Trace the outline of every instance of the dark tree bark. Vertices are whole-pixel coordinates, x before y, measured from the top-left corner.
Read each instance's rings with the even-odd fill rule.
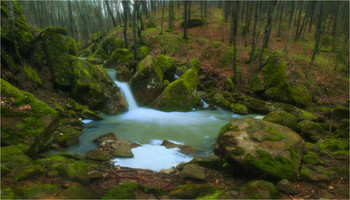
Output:
[[[245,29],[244,33],[245,41],[245,47],[249,46],[248,45],[248,40],[250,33],[250,27],[251,17],[253,10],[252,12],[252,7],[251,3],[253,2],[248,2],[248,9],[247,7],[248,13],[246,15]]]
[[[227,23],[228,21],[229,16],[230,12],[231,5],[230,7],[230,5],[231,1],[225,1],[224,16],[224,22]]]
[[[288,55],[289,49],[289,48],[292,32],[295,16],[295,1],[293,0],[292,3],[291,8],[291,12],[289,20],[289,28],[288,37],[285,48],[285,51]]]
[[[186,40],[188,39],[187,33],[188,21],[188,1],[184,1],[184,27],[183,25],[184,30],[183,39],[187,39]]]
[[[73,29],[74,25],[72,13],[71,2],[71,0],[68,0],[68,6],[69,14],[70,28],[70,32],[73,37],[74,35],[74,27]]]
[[[255,3],[255,7],[254,22],[253,29],[252,46],[251,58],[250,60],[249,71],[248,86],[250,86],[251,82],[254,72],[253,67],[253,63],[255,58],[256,44],[255,40],[256,34],[256,29],[258,18],[258,2],[253,2]]]
[[[306,26],[306,23],[308,19],[310,14],[311,14],[311,7],[313,6],[313,2],[311,1],[310,1],[306,10],[306,12],[302,23],[296,35],[295,40],[296,42],[301,36],[303,31]]]
[[[336,49],[336,48],[338,41],[337,27],[338,23],[339,9],[339,8],[341,4],[342,3],[339,3],[335,5],[335,14],[333,24],[333,33],[332,31],[333,37],[333,45],[332,49],[335,53]]]
[[[274,15],[276,6],[278,1],[271,1],[270,3],[269,1],[268,16],[268,20],[266,25],[265,28],[262,40],[262,43],[259,56],[259,67],[262,67],[262,62],[261,64],[262,59],[262,55],[264,50],[268,48],[269,40],[272,26],[272,22]]]
[[[134,60],[137,60],[137,51],[138,45],[136,33],[136,22],[138,5],[138,1],[134,1],[133,8],[133,35],[134,45],[133,49],[134,53]]]
[[[124,38],[124,44],[125,48],[128,48],[127,33],[128,17],[128,7],[127,9],[128,5],[128,2],[126,1],[122,1],[123,8],[124,22],[124,32],[123,30]]]
[[[281,23],[283,15],[284,3],[286,2],[282,1],[281,6],[281,8],[279,18],[278,32],[277,37],[281,37]]]
[[[297,10],[299,10],[298,15],[296,27],[296,33],[295,38],[296,38],[299,31],[301,18],[302,8],[303,2],[301,1],[297,3],[299,4],[298,5]]]
[[[191,4],[192,4],[190,0],[189,0],[188,7],[188,20],[192,19],[191,18]]]
[[[172,21],[173,23],[174,13],[174,8],[173,1],[169,1],[169,29],[172,29],[173,28],[173,24]]]
[[[325,27],[325,20],[326,22],[324,11],[324,6],[325,2],[321,1],[320,4],[320,8],[317,25],[316,36],[316,40],[314,48],[310,62],[309,67],[307,74],[307,78],[310,78],[314,62],[315,58],[318,53],[320,49],[321,44],[320,43],[321,37],[324,31]]]
[[[161,25],[161,30],[160,34],[163,34],[163,27],[164,13],[165,4],[165,0],[163,0],[162,12]]]
[[[7,3],[8,15],[8,22],[10,39],[13,41],[15,41],[15,27],[14,14],[13,3],[12,1],[8,1]]]
[[[236,54],[237,54],[236,41],[237,32],[238,22],[239,3],[241,3],[238,1],[234,1],[232,5],[233,6],[232,11],[231,19],[231,23],[232,29],[231,27],[232,33],[230,41],[234,42],[233,43],[234,52],[233,61],[233,74],[234,72],[232,79],[233,82],[236,82],[237,76],[237,71]]]

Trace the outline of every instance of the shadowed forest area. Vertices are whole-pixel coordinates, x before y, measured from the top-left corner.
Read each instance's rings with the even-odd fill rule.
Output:
[[[1,199],[27,198],[32,199],[66,198],[95,199],[170,199],[274,199],[341,199],[349,196],[349,1],[215,1],[129,0],[91,0],[87,1],[68,0],[64,1],[1,1]]]

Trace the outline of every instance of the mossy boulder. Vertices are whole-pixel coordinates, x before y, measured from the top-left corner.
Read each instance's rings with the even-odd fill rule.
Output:
[[[202,19],[194,18],[189,20],[188,20],[187,24],[187,28],[191,28],[204,25],[204,21]],[[181,22],[180,26],[183,28],[185,24],[184,25],[184,21],[182,22]]]
[[[270,99],[275,101],[288,103],[303,107],[310,106],[312,102],[312,98],[310,94],[305,87],[297,85],[293,85],[293,86],[288,83],[288,78],[285,71],[286,65],[283,56],[278,52],[272,52],[270,56],[266,62],[263,66],[254,76],[252,82],[252,88],[254,92],[261,97]]]
[[[22,167],[14,171],[12,175],[16,181],[19,181],[31,178],[37,176],[42,175],[44,172],[44,168],[38,165],[29,165]]]
[[[8,83],[6,80],[1,79],[1,93],[3,102],[1,105],[1,124],[2,122],[1,131],[1,140],[2,145],[17,145],[25,153],[31,155],[36,153],[45,148],[53,139],[53,133],[58,125],[58,115],[56,111],[34,97],[31,93],[22,91]]]
[[[192,109],[196,105],[199,103],[199,99],[197,96],[197,92],[196,87],[198,84],[198,77],[197,77],[200,66],[199,60],[193,59],[190,64],[191,69],[183,74],[180,78],[169,84],[157,98],[153,103],[153,107],[157,108],[164,111],[188,111]]]
[[[73,183],[73,184],[69,186],[70,187],[62,191],[58,197],[60,199],[97,199],[101,197],[89,187],[87,186],[82,185],[78,183]]]
[[[225,98],[223,93],[219,91],[215,91],[208,93],[201,96],[201,98],[206,102],[210,104],[208,105],[212,108],[216,108],[214,107],[216,106],[226,110],[231,110],[231,102],[227,99]]]
[[[109,190],[109,191],[102,196],[102,199],[138,199],[136,198],[146,199],[146,197],[150,198],[155,198],[164,194],[164,190],[160,188],[150,188],[134,183],[124,183],[126,184],[121,184],[121,185]]]
[[[81,135],[81,131],[75,129],[71,127],[67,127],[69,128],[64,128],[57,131],[60,132],[56,135],[55,136],[54,141],[61,145],[61,146],[66,147],[74,145],[79,143],[79,136]]]
[[[109,59],[108,58],[112,53],[114,51],[118,48],[123,48],[124,44],[122,39],[115,39],[117,38],[113,35],[111,35],[111,36],[104,39],[102,41],[100,44],[97,44],[91,47],[94,49],[97,49],[91,54],[93,55],[89,55],[87,54],[89,53],[84,54],[89,56],[87,58],[87,60],[90,62],[94,64],[102,64],[105,60]]]
[[[161,66],[154,63],[152,57],[149,55],[138,64],[136,73],[134,75],[131,79],[130,87],[134,95],[135,99],[139,105],[145,105],[149,104],[155,100],[159,94],[160,95],[163,89],[163,81],[164,75]]]
[[[17,44],[20,50],[27,48],[29,43],[31,43],[34,39],[34,37],[30,28],[28,25],[26,20],[23,15],[19,6],[16,1],[11,1],[13,6],[14,22],[14,40]],[[1,1],[1,36],[9,40],[11,40],[10,27],[8,8],[8,1]]]
[[[106,161],[110,160],[111,156],[108,152],[104,151],[102,151],[99,149],[92,149],[94,150],[90,150],[86,155],[86,158],[89,159],[90,159],[98,161]]]
[[[274,199],[279,197],[279,194],[276,188],[273,183],[267,181],[261,180],[257,180],[249,182],[242,187],[241,190],[240,198],[245,199]]]
[[[6,188],[3,186],[2,185],[1,192],[1,199],[16,199],[19,197],[16,197],[16,195],[13,189],[11,188]]]
[[[36,185],[32,186],[22,189],[22,198],[29,199],[47,199],[48,197],[52,197],[53,195],[57,195],[58,193],[62,191],[62,190],[61,186],[53,184],[39,184],[41,185]]]
[[[185,178],[192,178],[200,180],[205,180],[206,176],[203,168],[196,164],[186,164],[183,168],[179,173],[179,176]]]
[[[306,140],[310,141],[315,142],[318,140],[327,136],[326,134],[327,132],[319,123],[308,120],[304,120],[300,122],[299,121],[298,126],[299,132],[302,137]]]
[[[5,147],[1,147],[1,166],[3,166],[11,170],[14,169],[16,169],[27,166],[32,164],[32,160],[19,149],[15,146],[9,146]]]
[[[271,112],[265,116],[264,116],[263,120],[269,121],[270,122],[279,124],[287,127],[295,131],[297,131],[297,118],[293,115],[284,111],[275,111]]]
[[[311,151],[307,151],[303,157],[302,158],[302,163],[305,164],[314,165],[321,164],[320,158],[319,158],[318,154],[315,154],[317,153]]]
[[[323,140],[322,139],[317,142],[316,145],[318,152],[322,155],[330,155],[328,154],[335,156],[335,158],[342,158],[349,159],[349,141],[346,139],[341,139],[333,137],[328,138]]]
[[[282,178],[292,179],[296,177],[300,164],[302,150],[304,146],[304,140],[296,133],[290,129],[281,125],[261,120],[250,118],[232,120],[223,127],[220,132],[214,148],[214,153],[227,161],[232,167],[238,165],[246,169],[247,173],[256,174],[261,174],[266,175],[271,178],[284,179]]]
[[[132,51],[128,49],[124,48],[118,48],[110,55],[106,62],[105,66],[115,68],[113,67],[122,66],[129,66],[133,64],[134,62],[134,55]]]
[[[164,80],[169,80],[167,81],[172,82],[174,79],[174,75],[176,71],[176,66],[173,58],[169,57],[170,56],[160,55],[162,56],[158,56],[153,59],[153,65],[159,66],[162,71],[164,75]]]
[[[139,60],[141,60],[145,58],[149,55],[149,50],[147,46],[142,46],[138,48],[137,52],[137,56]]]
[[[315,166],[307,165],[303,165],[300,171],[300,178],[303,180],[319,182],[321,181],[324,182],[328,182],[332,179],[330,179],[330,175],[335,172],[330,171],[325,168],[321,166]]]
[[[121,66],[117,68],[116,79],[121,82],[125,82],[128,81],[131,75],[131,70],[127,67],[125,66]]]
[[[244,105],[237,103],[232,104],[230,105],[232,112],[239,114],[248,114],[248,108]]]
[[[76,43],[74,39],[75,38],[69,37],[67,37],[68,52],[69,54],[74,56],[78,56],[78,48]]]
[[[226,199],[231,198],[229,194],[224,188],[212,185],[206,184],[190,184],[186,185],[179,185],[169,192],[169,196],[170,198],[183,199]]]
[[[46,158],[44,158],[36,160],[37,164],[44,167],[48,169],[48,171],[53,171],[53,170],[57,171],[60,176],[66,179],[78,182],[79,183],[84,185],[88,185],[89,183],[89,179],[88,172],[98,168],[98,166],[95,162],[91,161],[85,161],[67,154],[58,154],[56,155],[52,155]]]

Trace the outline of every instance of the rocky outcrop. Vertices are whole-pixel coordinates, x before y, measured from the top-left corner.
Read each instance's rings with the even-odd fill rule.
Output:
[[[298,134],[286,127],[265,121],[251,118],[246,118],[242,119],[237,119],[230,122],[223,127],[220,132],[214,148],[214,152],[221,157],[226,159],[228,163],[234,166],[238,164],[244,168],[247,169],[248,173],[259,174],[263,174],[270,177],[282,179],[285,178],[292,179],[296,177],[300,164],[302,150],[304,145],[304,141]]]
[[[298,85],[290,85],[286,74],[285,69],[286,68],[284,59],[279,52],[272,52],[272,53],[266,62],[258,72],[254,76],[252,82],[252,88],[255,93],[260,96],[264,98],[270,99],[275,101],[288,103],[303,107],[310,106],[312,102],[312,97],[305,87]]]
[[[184,73],[180,78],[169,84],[157,98],[153,103],[153,107],[157,108],[164,111],[187,111],[191,110],[194,106],[198,104],[199,100],[197,96],[197,92],[196,88],[198,81],[197,75],[200,68],[200,64],[198,60],[193,59],[190,64],[191,69]]]
[[[1,79],[1,132],[1,140],[2,145],[17,145],[24,152],[29,155],[33,155],[46,147],[53,139],[53,132],[58,126],[58,114],[56,111],[37,99],[30,93],[22,91],[13,86],[6,81]]]

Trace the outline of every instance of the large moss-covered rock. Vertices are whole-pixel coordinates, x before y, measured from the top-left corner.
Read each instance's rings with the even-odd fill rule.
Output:
[[[305,87],[297,85],[292,86],[288,83],[288,79],[286,74],[285,69],[286,68],[284,59],[279,52],[273,52],[270,56],[267,61],[259,71],[254,75],[252,83],[252,88],[254,92],[262,97],[281,102],[291,103],[292,104],[303,107],[310,106],[312,102],[312,98],[310,94]]]
[[[319,123],[308,120],[304,120],[300,122],[299,122],[297,126],[302,137],[310,141],[315,142],[319,139],[327,137],[326,136],[327,131],[324,129],[322,127]]]
[[[232,112],[239,114],[248,114],[248,108],[244,105],[237,103],[232,104],[230,105]]]
[[[263,118],[265,120],[274,123],[280,124],[289,128],[295,131],[297,131],[297,118],[293,115],[284,111],[275,111],[271,112]]]
[[[32,32],[25,19],[16,1],[11,1],[13,6],[14,24],[14,39],[19,47],[20,47],[20,49],[25,47],[28,43],[31,43],[34,39]],[[8,1],[1,1],[1,37],[3,37],[11,40],[10,30],[10,26],[8,8]]]
[[[262,114],[267,114],[273,111],[284,111],[293,115],[297,118],[297,121],[308,120],[314,121],[318,118],[313,114],[309,112],[292,105],[283,103],[269,102],[253,98],[249,98],[245,100],[245,103],[248,108],[254,112]]]
[[[241,189],[241,193],[240,197],[243,199],[271,199],[278,198],[279,195],[277,190],[273,183],[262,180],[255,180],[257,181],[253,181],[249,182],[242,187]]]
[[[106,194],[103,195],[102,199],[139,199],[139,198],[143,199],[150,198],[154,199],[158,196],[162,195],[164,192],[162,189],[158,188],[150,188],[134,183],[126,183],[109,190]],[[147,195],[147,194],[151,194],[152,195]]]
[[[170,198],[183,199],[226,199],[231,198],[227,191],[224,188],[212,185],[206,184],[190,184],[186,185],[180,185],[173,189],[169,194]]]
[[[60,195],[58,196],[60,200],[61,199],[98,199],[99,197],[100,196],[89,187],[76,183],[75,183],[71,185],[66,190],[62,191]]]
[[[113,52],[109,57],[106,62],[105,66],[111,67],[124,66],[128,66],[134,63],[134,55],[132,51],[128,49],[124,48],[120,48],[113,51]]]
[[[55,170],[60,176],[69,180],[75,181],[85,185],[89,184],[89,179],[88,172],[93,170],[98,167],[94,162],[81,160],[75,157],[65,154],[61,154],[63,155],[52,155],[49,157],[36,160],[36,163],[48,169],[48,170],[51,174]]]
[[[145,105],[150,103],[162,92],[163,88],[163,81],[164,75],[162,70],[161,65],[157,65],[153,63],[153,60],[151,56],[148,56],[140,62],[137,67],[137,70],[133,77],[132,76],[130,87],[133,93],[135,98],[139,105]]]
[[[1,133],[1,143],[4,145],[17,145],[21,150],[27,154],[34,154],[45,148],[53,139],[53,131],[58,127],[58,116],[56,111],[34,97],[31,93],[22,91],[13,86],[1,78],[1,101],[2,99],[1,108]]]
[[[176,68],[175,63],[173,58],[163,55],[162,55],[154,58],[152,64],[156,66],[159,66],[162,71],[164,75],[164,80],[167,80],[171,82],[174,80],[174,75],[176,71]]]
[[[14,171],[13,174],[14,179],[17,181],[28,179],[37,176],[42,175],[44,172],[44,168],[38,165],[29,165],[22,167]]]
[[[36,185],[25,188],[22,191],[22,197],[25,199],[46,199],[53,196],[53,195],[57,195],[62,190],[61,186],[52,184],[42,184],[40,185]]]
[[[284,179],[282,178],[292,179],[296,177],[299,168],[304,141],[299,135],[287,127],[261,120],[250,118],[232,120],[223,127],[220,132],[214,148],[214,153],[227,160],[227,162],[233,166],[238,164],[247,170],[248,173],[257,174],[263,174],[273,178]]]
[[[183,74],[181,77],[168,85],[153,103],[153,106],[161,110],[166,111],[188,111],[192,109],[199,102],[199,98],[197,96],[197,92],[196,88],[198,81],[197,75],[200,67],[199,60],[193,59],[190,64],[191,69]]]
[[[15,146],[9,146],[5,147],[1,147],[1,165],[11,170],[13,169],[17,169],[22,167],[30,165],[32,162],[31,158],[30,158],[26,155],[19,149]]]

